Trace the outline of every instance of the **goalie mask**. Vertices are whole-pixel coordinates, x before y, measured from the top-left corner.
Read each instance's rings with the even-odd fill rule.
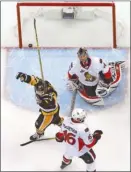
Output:
[[[89,56],[86,48],[80,48],[77,53],[79,59],[82,66],[84,67],[88,66],[88,62]]]
[[[83,62],[87,61],[87,59],[89,56],[87,52],[87,49],[85,48],[80,48],[77,53],[78,57],[81,62]]]
[[[43,80],[39,80],[39,82],[35,85],[35,89],[36,93],[40,96],[44,95],[46,92],[45,86],[45,82]]]

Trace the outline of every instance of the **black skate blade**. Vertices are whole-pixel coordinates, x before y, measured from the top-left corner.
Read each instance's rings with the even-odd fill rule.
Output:
[[[63,163],[65,164],[61,163],[63,164],[59,167],[62,169],[66,168],[68,166],[72,163],[72,159],[71,162],[68,164]]]
[[[69,165],[63,165],[65,166],[60,166],[60,169],[63,169]]]
[[[20,144],[20,146],[24,146],[29,144],[35,141],[29,141],[27,142],[26,142],[22,144]]]

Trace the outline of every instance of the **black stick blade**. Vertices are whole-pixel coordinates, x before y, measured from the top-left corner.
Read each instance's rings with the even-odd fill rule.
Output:
[[[27,142],[26,142],[22,144],[20,144],[20,146],[24,146],[33,142],[35,141],[29,141]]]

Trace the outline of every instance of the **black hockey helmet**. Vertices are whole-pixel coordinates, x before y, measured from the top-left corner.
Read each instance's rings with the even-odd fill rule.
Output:
[[[87,61],[89,56],[86,48],[79,48],[78,52],[77,53],[78,57],[81,62],[83,62]]]
[[[77,53],[78,57],[84,56],[87,55],[87,49],[85,48],[81,48],[83,47],[79,48],[78,52]]]
[[[40,79],[36,85],[35,86],[36,92],[41,95],[45,94],[47,90],[46,87],[46,82],[41,79]]]

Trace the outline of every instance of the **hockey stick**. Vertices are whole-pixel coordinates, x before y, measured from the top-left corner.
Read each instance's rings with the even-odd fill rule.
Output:
[[[75,89],[72,96],[71,103],[70,111],[69,115],[70,117],[75,106],[75,102],[77,93],[77,89]]]
[[[42,63],[41,57],[39,44],[37,30],[36,24],[36,20],[34,17],[34,23],[35,37],[37,46],[38,54],[39,61],[41,74],[42,80],[44,81],[43,67],[41,66],[43,66]],[[46,88],[46,84],[44,87]]]
[[[39,140],[31,141],[26,142],[22,144],[20,144],[20,146],[24,146],[37,141],[50,140],[56,139],[53,137],[51,138],[44,138]]]

